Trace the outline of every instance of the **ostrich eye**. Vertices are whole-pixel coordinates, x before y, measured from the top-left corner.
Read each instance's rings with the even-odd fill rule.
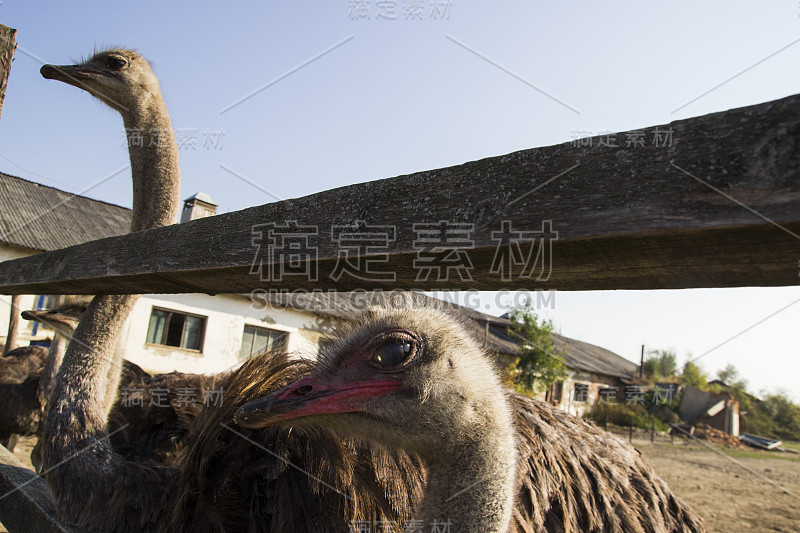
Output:
[[[115,56],[110,56],[105,59],[105,66],[109,69],[118,71],[121,70],[127,66],[127,61],[119,57]]]
[[[373,350],[370,361],[374,366],[385,368],[391,368],[399,366],[412,356],[415,351],[415,347],[414,342],[410,339],[402,337],[391,337],[384,340]]]

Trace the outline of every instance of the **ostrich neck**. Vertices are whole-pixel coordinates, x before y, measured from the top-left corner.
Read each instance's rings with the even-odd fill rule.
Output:
[[[502,407],[492,405],[489,410],[482,410],[489,418],[476,426],[458,428],[451,426],[453,432],[464,436],[444,447],[421,453],[428,469],[428,481],[423,502],[415,519],[422,520],[424,530],[434,528],[434,522],[441,526],[449,522],[450,531],[469,533],[502,533],[508,530],[515,495],[516,449],[512,423]]]
[[[175,219],[179,203],[179,188],[180,176],[177,146],[171,122],[165,104],[159,95],[151,95],[123,113],[123,121],[125,126],[133,179],[133,213],[131,225],[131,232],[173,224]]]
[[[47,438],[45,453],[51,452],[49,464],[59,461],[54,455],[69,454],[71,447],[85,445],[87,439],[97,439],[103,437],[106,427],[107,401],[105,393],[112,367],[120,365],[117,348],[118,336],[138,296],[132,295],[98,295],[92,301],[77,327],[64,355],[50,400],[51,404],[47,417],[45,430]]]

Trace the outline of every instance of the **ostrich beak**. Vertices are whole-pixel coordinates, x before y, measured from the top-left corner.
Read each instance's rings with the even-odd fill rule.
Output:
[[[103,70],[94,68],[84,65],[55,65],[45,64],[40,68],[40,73],[44,78],[59,81],[81,88],[86,88],[84,82],[88,80],[96,79],[102,76],[107,76],[109,73]]]
[[[401,386],[401,381],[384,377],[378,381],[373,381],[338,384],[321,384],[316,375],[309,375],[289,386],[241,406],[234,415],[234,419],[240,426],[250,429],[256,429],[288,420],[315,415],[363,411],[363,400],[387,394]]]
[[[22,318],[26,320],[44,322],[43,318],[50,312],[47,310],[26,310],[21,313]]]

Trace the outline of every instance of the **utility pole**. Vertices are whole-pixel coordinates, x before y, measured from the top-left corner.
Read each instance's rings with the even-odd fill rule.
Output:
[[[643,367],[644,361],[645,345],[643,344],[641,348],[640,364],[639,371],[639,377],[643,379]]]

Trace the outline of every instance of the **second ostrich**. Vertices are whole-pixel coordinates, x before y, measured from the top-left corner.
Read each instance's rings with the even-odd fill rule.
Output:
[[[459,318],[410,294],[402,301],[374,309],[343,335],[310,374],[288,386],[239,408],[235,417],[240,426],[252,429],[274,425],[329,428],[341,434],[380,446],[420,455],[429,476],[422,503],[414,517],[427,530],[438,524],[449,524],[453,532],[688,532],[704,530],[699,517],[670,491],[630,445],[546,404],[504,389],[485,355]]]

